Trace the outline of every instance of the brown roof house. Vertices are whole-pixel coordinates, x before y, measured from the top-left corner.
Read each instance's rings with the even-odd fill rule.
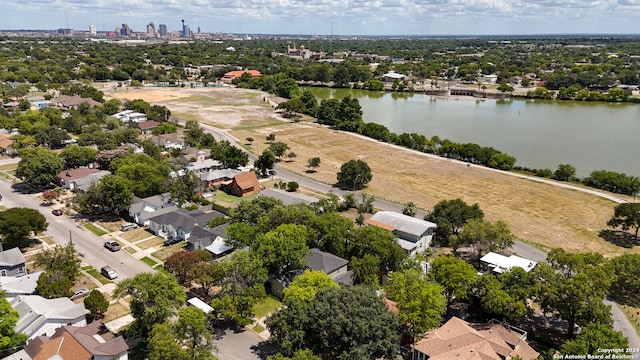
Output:
[[[91,98],[84,98],[78,95],[70,96],[66,95],[62,95],[52,99],[51,103],[55,104],[57,107],[65,109],[77,108],[80,104],[84,103],[88,103],[92,107],[97,106],[101,106],[102,104],[96,101]]]
[[[5,359],[37,360],[42,359],[87,360],[128,360],[128,346],[122,336],[115,337],[112,333],[109,332],[102,321],[96,321],[83,327],[71,326],[62,326],[51,336],[39,336],[35,338],[22,350]]]
[[[241,77],[244,73],[247,73],[253,77],[257,77],[261,76],[261,75],[260,71],[256,70],[238,70],[236,71],[231,71],[226,73],[222,76],[220,80],[225,83],[230,84],[234,80]]]
[[[93,168],[78,168],[74,169],[70,169],[64,170],[58,174],[57,181],[59,185],[66,189],[73,191],[75,191],[76,183],[83,179],[87,178],[91,175],[101,173],[101,170]]]
[[[539,354],[526,341],[526,332],[510,326],[497,322],[478,324],[471,324],[454,316],[440,328],[430,331],[419,341],[413,347],[412,360],[448,360],[452,359],[461,360],[511,360],[515,355],[524,360],[532,360],[537,358]]]
[[[229,185],[229,190],[233,195],[240,196],[248,195],[261,191],[262,187],[259,183],[255,173],[256,172],[250,171],[235,175],[232,181]]]
[[[0,134],[0,152],[9,156],[12,156],[17,154],[17,153],[13,146],[14,142],[15,141],[9,138],[13,135],[9,134]]]

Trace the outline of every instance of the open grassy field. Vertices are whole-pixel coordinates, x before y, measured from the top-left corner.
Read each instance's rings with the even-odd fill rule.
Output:
[[[412,201],[423,209],[430,209],[441,200],[460,198],[469,204],[478,203],[490,221],[504,219],[517,236],[532,243],[536,243],[548,248],[561,247],[569,251],[596,251],[612,257],[627,252],[640,253],[640,246],[629,249],[614,245],[599,237],[599,231],[607,229],[606,223],[613,213],[614,203],[596,196],[541,183],[532,179],[520,179],[473,166],[469,166],[411,151],[310,123],[291,123],[274,119],[272,109],[259,92],[239,89],[164,89],[170,94],[160,96],[158,89],[153,89],[153,95],[159,100],[154,102],[154,97],[145,97],[144,88],[132,98],[140,98],[169,107],[174,112],[173,106],[178,104],[177,112],[191,115],[209,124],[227,129],[243,144],[248,136],[256,140],[247,148],[257,155],[268,146],[265,140],[267,135],[274,132],[277,141],[286,142],[297,155],[296,161],[280,163],[283,167],[300,174],[306,174],[306,163],[309,158],[319,156],[322,163],[315,173],[306,176],[330,184],[336,183],[336,175],[342,163],[352,159],[365,160],[372,169],[373,179],[365,191],[378,197],[401,203]],[[193,95],[197,91],[194,103],[189,104],[189,97]],[[207,101],[203,96],[212,98]]]

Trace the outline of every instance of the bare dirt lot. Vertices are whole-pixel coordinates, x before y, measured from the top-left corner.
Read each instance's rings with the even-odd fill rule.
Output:
[[[282,163],[284,167],[305,175],[307,159],[317,156],[321,158],[321,166],[310,177],[331,184],[336,182],[336,174],[341,164],[351,159],[363,159],[372,168],[373,180],[365,191],[376,196],[402,203],[412,201],[424,209],[431,209],[439,200],[460,198],[469,204],[478,203],[490,221],[504,219],[519,238],[548,247],[562,247],[571,251],[597,251],[611,257],[625,252],[640,253],[640,247],[628,249],[611,244],[598,236],[599,232],[607,229],[606,222],[613,213],[614,203],[599,197],[538,182],[533,179],[521,179],[490,171],[480,167],[469,166],[403,149],[309,123],[290,123],[274,119],[272,107],[261,92],[228,88],[207,89],[156,89],[116,94],[117,98],[142,99],[167,106],[180,119],[196,119],[221,128],[232,129],[231,133],[238,139],[255,138],[254,142],[246,148],[257,154],[267,147],[265,137],[271,133],[276,134],[276,141],[286,142],[297,155],[295,161]]]

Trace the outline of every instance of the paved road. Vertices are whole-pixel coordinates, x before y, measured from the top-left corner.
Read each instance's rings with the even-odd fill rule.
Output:
[[[7,180],[3,179],[0,182],[0,194],[2,194],[2,205],[8,208],[17,207],[24,207],[38,210],[44,215],[49,225],[46,233],[58,244],[65,245],[72,239],[77,251],[83,261],[98,270],[105,265],[109,265],[115,268],[120,277],[114,281],[118,282],[123,278],[131,277],[141,272],[151,272],[155,271],[144,263],[134,258],[125,251],[112,252],[103,247],[104,240],[79,224],[79,222],[67,216],[54,216],[51,212],[51,208],[40,206],[41,202],[35,195],[22,194],[15,191]]]
[[[214,340],[214,344],[217,348],[216,356],[221,360],[265,360],[267,356],[275,353],[274,349],[267,344],[265,340],[252,331],[247,329],[236,329],[225,327],[219,338]]]

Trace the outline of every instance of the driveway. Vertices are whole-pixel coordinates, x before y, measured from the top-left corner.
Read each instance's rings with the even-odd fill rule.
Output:
[[[214,344],[217,348],[216,356],[221,360],[265,360],[270,355],[275,354],[275,349],[266,343],[266,340],[262,338],[252,331],[244,328],[236,328],[229,323],[224,323],[220,326],[222,330],[217,340],[214,333]]]

